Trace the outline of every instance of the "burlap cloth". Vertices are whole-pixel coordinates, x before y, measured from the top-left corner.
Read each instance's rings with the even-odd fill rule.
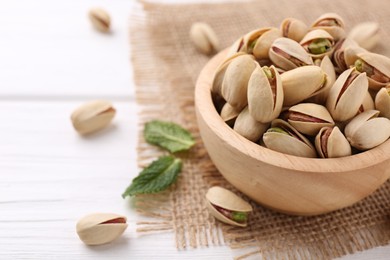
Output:
[[[390,40],[390,1],[329,1],[262,0],[253,2],[247,2],[215,4],[169,5],[142,3],[135,9],[131,18],[131,44],[137,100],[140,108],[139,115],[140,120],[139,149],[139,164],[142,168],[164,152],[145,143],[142,134],[144,122],[154,119],[170,120],[178,123],[191,131],[197,140],[197,145],[189,153],[180,155],[185,161],[183,170],[175,186],[171,190],[155,196],[141,196],[136,198],[135,205],[147,221],[139,223],[138,232],[170,230],[174,232],[177,249],[194,248],[225,244],[233,248],[241,248],[238,259],[250,256],[281,259],[326,259],[338,257],[350,253],[389,244],[390,240],[390,181],[386,182],[379,190],[364,200],[350,207],[328,214],[312,217],[299,217],[280,214],[251,202],[254,207],[254,212],[247,228],[238,228],[219,223],[207,213],[204,196],[208,188],[214,185],[221,185],[233,190],[214,167],[205,150],[198,132],[194,109],[194,84],[201,69],[210,57],[197,53],[189,38],[189,30],[192,23],[199,21],[208,22],[215,30],[224,49],[242,34],[256,28],[266,26],[278,26],[284,17],[296,17],[309,24],[323,12],[337,12],[346,20],[348,30],[360,21],[376,21],[382,26],[383,44],[376,51],[389,55],[390,48],[385,46]]]

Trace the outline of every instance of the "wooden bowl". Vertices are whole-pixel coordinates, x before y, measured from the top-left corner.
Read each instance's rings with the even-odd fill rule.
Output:
[[[210,90],[215,70],[220,63],[225,58],[226,50],[215,56],[203,69],[198,78],[195,91],[195,104],[198,124],[204,144],[213,162],[220,172],[233,186],[257,202],[269,208],[285,213],[297,215],[316,215],[325,213],[351,205],[366,197],[374,191],[390,177],[390,140],[375,148],[365,152],[348,157],[331,159],[314,159],[298,157],[280,153],[263,147],[244,138],[231,129],[220,117],[213,104]]]

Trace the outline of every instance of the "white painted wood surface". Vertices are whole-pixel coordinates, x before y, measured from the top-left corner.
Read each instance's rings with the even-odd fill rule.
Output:
[[[230,259],[232,255],[229,247],[217,247],[183,251],[176,250],[172,233],[164,233],[152,236],[135,234],[135,223],[139,217],[128,201],[124,201],[120,195],[138,171],[136,166],[137,118],[137,107],[135,102],[128,43],[128,16],[135,3],[130,0],[69,0],[65,1],[41,0],[0,0],[0,204],[0,259],[191,259],[203,257],[209,259]],[[75,232],[76,220],[86,214],[99,211],[123,214],[128,217],[129,227],[122,238],[112,244],[95,247],[87,247],[78,238]],[[102,132],[86,138],[79,137],[70,124],[69,116],[73,109],[83,102],[97,98],[106,98],[113,102],[118,112],[112,126]],[[102,6],[109,11],[113,19],[113,34],[103,35],[92,30],[86,16],[87,10],[93,6]],[[390,254],[390,245],[349,256],[343,259],[387,259]]]

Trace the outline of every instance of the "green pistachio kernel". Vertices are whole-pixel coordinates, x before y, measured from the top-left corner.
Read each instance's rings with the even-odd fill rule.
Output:
[[[262,68],[262,69],[267,77],[268,79],[272,79],[273,77],[273,76],[272,72],[270,68],[266,66],[265,66],[263,67]]]
[[[271,128],[270,128],[266,131],[269,132],[273,132],[285,134],[288,134],[285,130],[279,127],[273,127]]]
[[[320,39],[316,39],[311,42],[308,47],[310,53],[315,54],[322,54],[327,52],[331,47],[331,42],[327,39],[322,38]]]
[[[245,223],[247,221],[248,215],[246,212],[232,212],[232,215],[231,216],[233,221],[240,223]]]

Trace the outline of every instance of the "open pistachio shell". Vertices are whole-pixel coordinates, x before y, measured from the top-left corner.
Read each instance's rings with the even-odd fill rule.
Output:
[[[287,18],[282,21],[280,28],[283,37],[289,38],[297,42],[301,41],[308,31],[308,26],[303,22],[297,19],[293,18]]]
[[[241,111],[237,110],[236,108],[232,106],[228,103],[225,103],[225,104],[222,108],[220,115],[222,119],[225,122],[230,126],[233,127],[235,121]]]
[[[244,36],[242,36],[234,42],[230,47],[227,54],[227,57],[229,57],[235,54],[235,53],[242,52],[246,53],[246,47],[244,45]]]
[[[230,104],[239,110],[243,109],[247,104],[247,87],[249,79],[254,69],[255,69],[256,63],[253,59],[253,55],[240,55],[232,60],[228,66],[226,70],[224,78],[222,84],[221,93],[223,98]]]
[[[300,41],[300,45],[304,47],[304,48],[309,54],[311,56],[314,58],[322,58],[327,55],[327,56],[331,56],[333,52],[334,44],[335,44],[334,39],[329,33],[325,31],[320,29],[316,29],[307,33],[304,38]]]
[[[386,117],[386,118],[390,119],[390,88],[381,88],[376,95],[375,100],[375,108],[380,111],[380,116]]]
[[[386,118],[382,117],[378,117],[380,112],[376,110],[369,110],[360,114],[351,120],[348,124],[345,129],[345,134],[348,140],[352,146],[360,150],[365,150],[370,149],[379,145],[386,141],[390,135],[390,120]]]
[[[365,49],[357,45],[356,46],[352,45],[353,46],[349,46],[344,49],[344,59],[346,66],[346,68],[349,68],[353,66],[358,58],[358,54],[368,52]]]
[[[365,51],[360,48],[356,42],[349,38],[344,38],[346,39],[341,39],[335,44],[332,58],[335,65],[336,69],[337,72],[341,73],[347,69],[348,69],[348,67],[346,63],[346,56],[350,57],[354,55],[354,53],[363,51]],[[350,47],[358,47],[358,49],[352,49],[352,51],[346,52],[345,51],[345,50]]]
[[[334,120],[341,121],[345,121],[355,116],[364,100],[366,94],[368,89],[368,81],[365,73],[359,73],[355,71],[352,67],[351,69],[347,70],[340,75],[331,89],[330,89],[328,97],[326,106],[328,110],[332,116]]]
[[[324,88],[316,95],[311,98],[310,101],[316,103],[321,104],[325,104],[328,94],[336,79],[336,74],[335,69],[329,57],[325,56],[320,62],[319,67],[325,72],[326,76],[326,80]]]
[[[308,65],[312,65],[313,61],[311,57],[301,45],[295,41],[288,38],[277,38],[272,44],[269,50],[269,58],[276,66],[285,70],[290,70],[302,66]]]
[[[315,146],[319,155],[323,158],[335,158],[347,156],[351,155],[351,147],[348,141],[337,126],[335,127],[324,127],[320,130],[315,139]]]
[[[296,104],[308,98],[317,94],[322,90],[325,85],[326,81],[326,75],[321,68],[317,66],[311,65],[297,68],[286,72],[281,75],[282,83],[284,94],[284,99],[283,106],[291,106]]]
[[[368,110],[372,110],[375,109],[375,104],[373,99],[369,91],[367,91],[362,103],[359,109],[359,111],[360,113]]]
[[[221,91],[223,79],[225,75],[226,70],[229,64],[236,58],[236,57],[247,54],[244,52],[237,52],[239,53],[235,53],[230,56],[227,56],[227,57],[218,67],[215,74],[214,75],[211,91],[216,94],[221,94]]]
[[[359,72],[366,72],[369,81],[369,85],[370,89],[377,90],[390,84],[390,58],[386,57],[386,56],[374,53],[366,52],[356,54],[357,58],[353,64]]]
[[[280,119],[275,119],[272,123],[271,127],[263,136],[263,141],[266,147],[272,150],[291,155],[302,157],[314,158],[317,156],[315,149],[308,139],[301,134],[293,127],[288,123]]]
[[[76,231],[80,238],[85,244],[90,245],[99,245],[111,242],[122,234],[126,230],[127,226],[126,221],[126,217],[115,214],[107,213],[94,213],[86,216],[79,220],[76,226]]]
[[[244,44],[242,48],[244,50],[249,54],[253,54],[257,59],[268,59],[268,53],[271,45],[275,39],[281,37],[281,32],[278,28],[267,27],[256,30],[250,32],[244,36]]]
[[[218,186],[214,186],[207,191],[206,196],[206,205],[209,210],[210,214],[219,220],[225,223],[232,225],[243,227],[247,226],[247,217],[253,210],[252,206],[241,198],[232,192],[228,190]],[[238,216],[233,215],[237,214]]]
[[[378,43],[380,39],[379,30],[379,24],[375,22],[364,22],[358,24],[352,28],[348,36],[350,38],[356,42],[360,46],[368,50],[372,50]]]
[[[326,13],[322,15],[312,24],[312,29],[321,29],[327,31],[336,41],[345,37],[345,31],[344,29],[345,27],[343,19],[338,15],[334,13]]]
[[[288,122],[297,130],[301,133],[313,136],[317,134],[321,128],[328,126],[329,127],[334,125],[334,122],[331,116],[327,110],[324,106],[312,103],[303,103],[293,106],[289,109],[288,118]]]
[[[236,119],[233,128],[237,133],[251,141],[256,142],[260,139],[263,134],[267,129],[269,125],[268,123],[262,123],[257,121],[253,118],[249,112],[249,110],[247,106],[246,108],[242,110]]]
[[[282,86],[281,79],[278,72],[274,66],[269,67],[261,67],[257,65],[250,78],[248,85],[248,108],[250,113],[254,119],[258,121],[263,123],[267,123],[278,117],[281,111],[283,103],[283,90]]]

